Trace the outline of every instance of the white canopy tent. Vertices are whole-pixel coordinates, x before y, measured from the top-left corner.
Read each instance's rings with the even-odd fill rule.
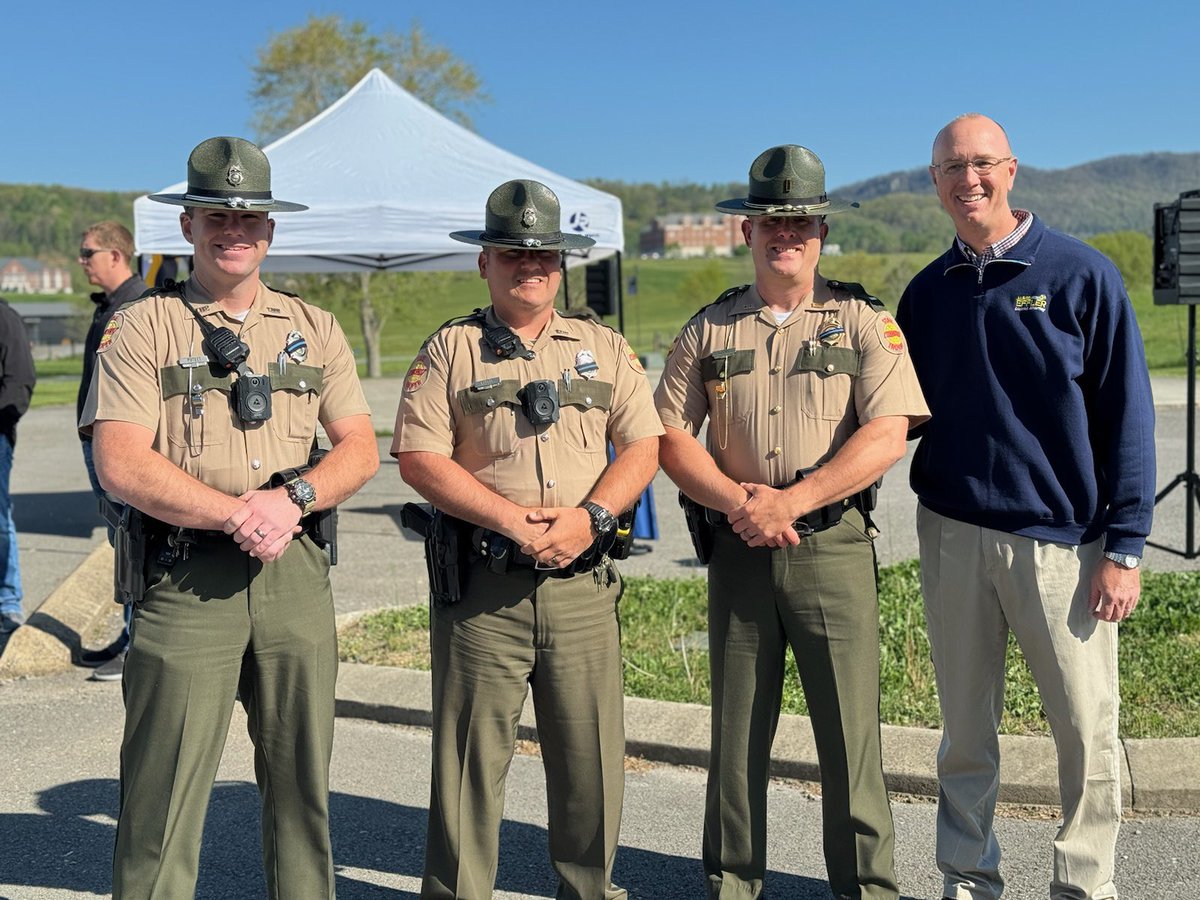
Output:
[[[272,193],[276,198],[308,204],[309,211],[278,214],[279,225],[264,269],[275,272],[316,272],[474,269],[479,248],[449,239],[450,231],[482,228],[486,198],[502,182],[517,178],[535,179],[549,186],[561,200],[563,227],[597,240],[586,258],[572,254],[571,264],[595,261],[623,250],[622,208],[618,198],[551,172],[491,144],[414,98],[378,69],[373,69],[351,90],[321,114],[263,149],[272,163]],[[134,202],[135,240],[139,254],[189,255],[192,249],[179,232],[179,207],[158,203],[143,195]],[[164,193],[184,193],[185,182],[163,188]]]

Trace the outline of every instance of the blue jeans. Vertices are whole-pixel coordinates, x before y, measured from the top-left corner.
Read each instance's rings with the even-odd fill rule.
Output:
[[[22,609],[23,590],[20,578],[17,535],[13,519],[10,486],[10,478],[13,460],[13,445],[7,436],[0,434],[0,580],[0,613],[20,613]]]

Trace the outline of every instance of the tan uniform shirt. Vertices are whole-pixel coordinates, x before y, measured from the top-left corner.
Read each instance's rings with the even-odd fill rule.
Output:
[[[797,470],[828,461],[857,429],[875,417],[901,415],[923,422],[929,414],[901,333],[892,316],[839,289],[834,290],[818,275],[813,292],[780,324],[753,286],[737,296],[705,307],[688,322],[675,341],[654,398],[663,424],[697,434],[708,417],[707,445],[720,470],[733,480],[782,486],[794,480]]]
[[[274,472],[306,463],[318,423],[327,424],[347,416],[369,413],[350,349],[341,328],[330,313],[261,284],[243,323],[226,315],[193,278],[184,287],[188,299],[214,327],[227,326],[251,347],[247,364],[253,373],[271,375],[272,416],[267,422],[241,423],[231,403],[230,388],[237,375],[212,373],[202,347],[201,329],[176,292],[149,296],[115,312],[98,349],[96,375],[79,425],[86,429],[99,419],[139,424],[154,432],[153,449],[205,484],[234,497],[264,484]]]
[[[584,319],[554,315],[532,347],[535,359],[499,359],[484,343],[479,322],[459,323],[442,328],[427,341],[408,372],[402,394],[391,452],[426,451],[449,457],[485,485],[512,502],[525,507],[575,506],[586,498],[608,463],[606,439],[619,446],[663,433],[642,365],[622,336],[606,326]],[[560,417],[556,423],[534,427],[523,410],[516,393],[532,381],[552,380],[560,399]],[[498,325],[494,312],[487,309],[488,325]]]

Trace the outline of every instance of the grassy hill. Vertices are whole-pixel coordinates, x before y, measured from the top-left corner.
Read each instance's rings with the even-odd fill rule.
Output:
[[[1034,210],[1051,225],[1083,238],[1123,229],[1151,234],[1153,204],[1173,200],[1181,191],[1200,188],[1200,153],[1154,153],[1111,157],[1060,170],[1044,170],[1022,165],[1012,197],[1014,203]],[[833,220],[833,239],[846,251],[936,253],[946,246],[952,234],[950,222],[938,204],[924,166],[833,188],[832,193],[862,202],[862,209]],[[111,217],[131,226],[133,193],[89,191],[55,186],[0,184],[0,256],[30,256],[57,263],[73,262],[79,234],[89,223]],[[626,243],[630,255],[636,254],[638,234],[653,216],[670,213],[711,210],[717,201],[744,194],[745,181],[704,185],[689,183],[636,183],[591,178],[588,184],[619,196],[624,206]]]

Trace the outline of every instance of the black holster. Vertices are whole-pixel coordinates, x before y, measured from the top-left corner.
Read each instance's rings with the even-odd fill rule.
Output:
[[[456,603],[462,599],[466,584],[468,556],[467,549],[470,527],[456,519],[428,505],[409,502],[401,509],[401,526],[423,537],[431,601],[436,606],[444,606]]]
[[[701,564],[708,564],[712,556],[713,548],[714,528],[706,513],[706,508],[697,503],[680,491],[679,496],[679,502],[684,514],[687,527],[697,558]]]

